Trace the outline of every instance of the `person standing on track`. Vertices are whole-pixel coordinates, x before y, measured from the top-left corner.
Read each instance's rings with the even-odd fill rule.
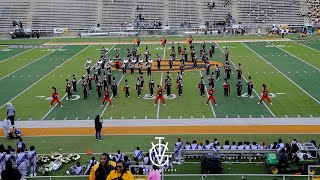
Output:
[[[269,93],[267,86],[268,85],[263,84],[263,87],[262,96],[259,101],[258,104],[262,104],[260,103],[265,99],[267,99],[269,102],[271,106],[272,104],[271,100],[268,95]]]
[[[52,99],[49,107],[52,107],[54,101],[55,103],[55,101],[62,107],[63,107],[59,99],[59,96],[55,87],[52,87],[53,92],[52,95]]]
[[[102,141],[101,134],[102,125],[103,121],[101,117],[99,116],[101,115],[97,115],[95,119],[95,124],[96,136],[96,140]]]
[[[14,118],[16,113],[15,109],[11,103],[10,102],[6,105],[8,105],[7,110],[7,117],[10,121],[12,126],[14,126]]]

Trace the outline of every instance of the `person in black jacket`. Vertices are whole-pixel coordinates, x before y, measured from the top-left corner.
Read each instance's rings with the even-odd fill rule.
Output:
[[[12,166],[12,161],[6,161],[6,168],[3,172],[2,170],[1,176],[2,180],[20,180],[22,176],[21,175],[21,174],[18,169],[14,169]]]
[[[95,124],[96,136],[96,140],[102,141],[101,134],[102,125],[103,121],[101,117],[99,116],[101,115],[97,115],[95,119]]]

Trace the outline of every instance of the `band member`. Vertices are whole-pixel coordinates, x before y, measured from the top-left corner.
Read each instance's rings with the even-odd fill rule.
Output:
[[[197,57],[195,55],[193,58],[193,65],[194,69],[197,69]]]
[[[168,72],[167,70],[165,82],[169,80],[171,81],[170,74],[169,70]]]
[[[179,96],[182,96],[183,91],[183,87],[182,80],[181,78],[178,83],[178,88],[177,86]]]
[[[149,51],[147,45],[144,53],[145,57],[145,61],[148,62],[149,56]]]
[[[122,67],[121,65],[122,70],[122,74],[125,75],[126,73],[126,63],[122,63]],[[125,61],[125,60],[124,59],[124,61]]]
[[[152,67],[151,63],[147,62],[146,67],[147,71],[147,75],[150,76],[152,74],[151,69],[151,65]]]
[[[267,99],[271,105],[272,105],[272,104],[271,100],[268,95],[269,93],[267,86],[264,84],[263,83],[263,88],[262,95],[258,103],[259,104],[265,99]]]
[[[18,167],[18,169],[23,177],[26,177],[27,173],[27,166],[29,163],[28,155],[24,152],[24,149],[17,149],[16,162],[16,163]]]
[[[177,75],[176,83],[178,87],[178,84],[181,79],[182,81],[182,74],[181,76],[180,72],[178,72]]]
[[[93,78],[95,81],[96,84],[99,80],[98,71],[96,68],[94,71]]]
[[[134,64],[131,60],[129,64],[130,72],[131,76],[135,75],[134,74]]]
[[[104,90],[107,86],[108,88],[108,80],[106,75],[104,72],[103,81],[102,79],[103,88]]]
[[[183,51],[185,52],[183,52],[184,58],[187,63],[188,59],[188,54],[186,49],[185,47]]]
[[[211,85],[213,89],[214,87],[214,73],[213,71],[209,79],[209,85],[211,88]]]
[[[115,77],[113,77],[113,82],[111,83],[111,87],[113,95],[113,99],[115,99],[117,96],[117,91],[118,85],[116,81],[115,82]]]
[[[66,79],[66,86],[67,100],[73,99],[72,98],[71,89],[72,87],[68,79]]]
[[[37,156],[37,154],[35,150],[35,146],[32,145],[30,148],[30,151],[26,154],[28,154],[28,158],[30,167],[30,176],[32,177],[37,175],[36,172]]]
[[[211,45],[210,52],[209,50],[210,58],[212,58],[215,51],[215,45]]]
[[[178,43],[178,54],[181,54],[182,53],[182,49],[180,43]]]
[[[112,100],[111,102],[110,95],[110,90],[109,92],[108,87],[106,87],[104,92],[104,96],[101,106],[104,106],[105,101],[108,101],[111,107],[113,107]]]
[[[229,81],[231,77],[231,67],[229,63],[226,63],[226,77]]]
[[[138,65],[137,66],[139,73],[140,74],[142,74],[142,63],[138,61]]]
[[[249,79],[247,83],[248,97],[252,98],[250,97],[252,97],[253,83],[251,79],[251,76],[249,76]]]
[[[59,99],[59,96],[55,87],[52,87],[53,92],[52,95],[52,99],[49,107],[52,107],[54,101],[55,103],[55,101],[62,107],[63,107]]]
[[[181,63],[180,64],[179,70],[180,68],[180,74],[182,75],[184,71],[184,65],[183,61],[184,63],[183,59]]]
[[[125,82],[125,86],[124,84],[123,91],[125,92],[126,100],[129,96],[130,98],[129,87],[128,82],[126,78]]]
[[[166,94],[167,92],[167,97],[170,97],[171,95],[171,90],[172,82],[171,84],[171,79],[169,76],[168,80],[166,80],[165,84]]]
[[[98,69],[98,75],[100,76],[101,75],[101,71],[103,62],[101,58],[100,58],[97,63],[96,66],[97,71]]]
[[[141,89],[145,88],[144,87],[144,81],[145,83],[144,78],[142,74],[140,75]]]
[[[209,101],[212,100],[213,100],[214,104],[217,105],[216,100],[213,94],[214,94],[215,90],[212,86],[211,86],[209,90],[208,91],[208,97],[206,105],[208,105]]]
[[[91,60],[88,56],[86,64],[84,66],[85,70],[86,68],[87,74],[90,74],[91,64],[90,66]]]
[[[230,92],[230,86],[227,78],[225,78],[225,82],[223,83],[224,91],[224,96],[228,96],[228,95]]]
[[[84,99],[87,99],[88,89],[88,84],[84,77],[82,77],[82,86],[84,97]]]
[[[209,61],[206,61],[206,75],[209,76],[210,74],[210,65]]]
[[[103,88],[101,83],[100,82],[99,80],[96,85],[96,90],[98,94],[98,98],[100,98],[101,100],[102,96],[102,90]]]
[[[240,80],[242,75],[242,68],[240,62],[239,65],[237,69],[236,69],[238,77],[238,80]]]
[[[158,85],[157,97],[156,98],[154,102],[154,105],[155,107],[159,99],[161,99],[161,100],[164,106],[165,105],[166,105],[163,97],[163,93],[164,91],[160,85]]]
[[[150,78],[149,85],[150,92],[150,96],[153,97],[154,93],[154,82],[152,78]]]
[[[161,59],[159,54],[157,54],[157,67],[159,71],[160,69],[161,63]]]
[[[226,46],[225,56],[225,60],[228,61],[229,61],[229,52],[227,47]]]
[[[220,76],[220,69],[218,65],[216,64],[215,72],[216,76],[216,80],[218,81]]]
[[[93,92],[92,91],[92,81],[93,79],[91,75],[89,73],[88,75],[87,81],[88,85],[89,93]]]
[[[204,98],[205,90],[205,83],[203,79],[203,77],[201,77],[201,80],[198,86],[198,87],[200,90],[200,96],[203,96]]]
[[[178,164],[181,164],[181,155],[183,147],[183,141],[182,143],[181,138],[178,138],[177,141],[174,146],[175,147],[174,156],[174,160],[176,160]]]
[[[119,60],[120,55],[119,54],[118,49],[114,49],[116,50],[116,52],[115,56],[116,60]]]
[[[173,62],[173,58],[170,54],[169,63],[169,69],[172,70]]]
[[[141,86],[141,82],[139,77],[138,77],[136,85],[137,95],[139,99],[141,96],[141,90],[142,90]]]
[[[111,84],[111,80],[112,76],[111,69],[108,69],[107,72],[107,76],[108,84]]]
[[[242,83],[240,79],[239,79],[237,84],[236,85],[237,92],[238,98],[240,98],[242,89]]]

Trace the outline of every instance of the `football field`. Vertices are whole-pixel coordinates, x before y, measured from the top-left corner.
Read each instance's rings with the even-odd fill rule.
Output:
[[[221,72],[220,80],[215,80],[215,96],[218,105],[210,104],[206,105],[207,97],[201,97],[198,85],[203,75],[208,90],[208,82],[203,63],[199,59],[200,41],[195,43],[195,47],[198,60],[198,69],[194,70],[190,61],[190,48],[181,40],[181,46],[186,46],[189,60],[186,64],[186,69],[183,78],[183,95],[179,97],[176,82],[177,74],[180,63],[176,61],[170,74],[172,81],[172,97],[165,99],[167,106],[160,103],[153,107],[154,98],[149,97],[148,79],[153,78],[155,85],[164,85],[167,71],[172,39],[168,39],[168,43],[165,47],[160,45],[158,39],[154,37],[154,42],[146,44],[142,41],[142,45],[138,48],[139,53],[143,54],[147,45],[154,59],[158,53],[162,59],[160,71],[156,69],[156,59],[153,63],[153,69],[151,77],[144,74],[145,83],[141,98],[137,97],[135,86],[138,75],[137,69],[132,77],[128,69],[126,75],[122,75],[122,71],[114,69],[112,73],[119,85],[117,98],[112,100],[114,106],[102,106],[93,83],[93,92],[88,95],[88,99],[84,100],[81,85],[81,76],[86,75],[84,67],[87,57],[91,57],[92,65],[96,63],[103,46],[107,49],[107,58],[114,58],[117,48],[122,59],[127,53],[127,49],[132,50],[134,44],[110,42],[103,45],[87,44],[83,41],[73,45],[53,45],[49,43],[41,45],[10,45],[0,46],[0,95],[1,118],[6,116],[6,103],[11,102],[17,110],[16,119],[23,120],[82,120],[93,119],[97,114],[102,115],[104,119],[142,119],[217,118],[253,118],[320,117],[320,41],[298,41],[287,39],[280,41],[269,41],[265,39],[258,41],[248,41],[206,40],[206,52],[208,52],[211,44],[216,46],[214,57],[210,58],[211,64],[219,64]],[[227,97],[223,96],[223,85],[224,74],[223,65],[225,61],[224,52],[226,47],[228,47],[232,69],[230,84],[232,93]],[[73,100],[66,100],[65,85],[65,78],[71,80],[74,73],[78,81],[78,91],[73,94]],[[235,70],[240,62],[243,69],[242,81],[243,85],[242,98],[237,98],[236,91],[237,75]],[[50,109],[51,92],[51,86],[56,86],[64,107],[55,106]],[[263,83],[267,84],[273,105],[267,102],[258,105]],[[254,85],[254,91],[252,99],[246,96],[247,89],[245,83],[251,75]],[[130,98],[126,99],[122,89],[126,79],[129,83],[130,89]],[[182,55],[178,55],[178,60]]]

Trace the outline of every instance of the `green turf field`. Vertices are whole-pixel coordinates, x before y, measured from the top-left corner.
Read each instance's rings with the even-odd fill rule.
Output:
[[[132,153],[138,145],[145,154],[151,147],[151,142],[156,142],[153,136],[148,135],[148,136],[137,135],[131,136],[124,135],[122,136],[103,136],[104,141],[100,142],[94,140],[94,136],[81,136],[75,137],[71,136],[67,137],[24,137],[23,139],[27,146],[35,145],[38,154],[49,154],[55,152],[70,154],[68,153],[83,153],[80,160],[81,164],[87,164],[91,157],[91,155],[84,155],[89,147],[97,159],[102,152],[113,154],[119,149],[119,150],[132,158]],[[251,135],[247,134],[241,135],[233,134],[235,135],[226,134],[212,135],[208,134],[206,135],[164,135],[165,140],[168,144],[169,152],[173,152],[174,145],[177,137],[180,137],[184,143],[188,141],[190,142],[195,140],[204,142],[207,138],[210,142],[215,138],[217,138],[219,142],[223,144],[225,140],[233,141],[237,142],[242,141],[247,141],[251,142],[255,141],[259,143],[264,142],[268,145],[273,143],[274,141],[278,141],[278,138],[282,138],[283,142],[290,142],[294,137],[300,142],[308,142],[319,139],[319,135],[315,134],[302,135],[270,134],[263,134]],[[225,174],[267,174],[267,169],[262,163],[244,164],[231,163],[235,160],[223,160],[224,164]],[[166,172],[166,174],[200,174],[200,164],[196,163],[187,163],[183,165],[174,165],[175,172]],[[64,171],[69,169],[69,168],[73,163],[67,165],[63,165],[59,171],[53,172],[49,175],[65,175]],[[16,147],[17,140],[7,140],[1,137],[0,140],[5,146],[10,145]],[[200,162],[197,160],[191,159],[187,162]],[[258,162],[262,162],[264,160],[255,160]]]
[[[94,65],[100,53],[101,45],[29,46],[1,46],[0,53],[0,83],[1,87],[0,91],[2,95],[0,99],[1,117],[5,116],[6,102],[12,102],[17,111],[16,118],[20,120],[61,119],[74,120],[93,119],[95,115],[100,114],[107,119],[131,119],[198,118],[215,117],[219,118],[232,117],[248,118],[253,117],[320,117],[320,87],[318,83],[320,79],[320,65],[319,61],[320,55],[320,40],[311,39],[306,41],[260,42],[221,42],[215,43],[216,49],[214,57],[209,60],[225,63],[224,55],[225,47],[229,47],[231,64],[233,73],[230,81],[231,95],[224,98],[222,85],[224,76],[222,67],[220,80],[215,82],[217,106],[210,104],[206,106],[206,97],[200,97],[200,92],[197,87],[203,75],[208,89],[208,82],[204,70],[187,71],[183,76],[183,96],[179,97],[176,87],[175,80],[178,72],[171,72],[173,99],[166,99],[168,106],[159,105],[153,106],[154,99],[143,98],[147,94],[149,94],[148,83],[150,78],[154,79],[155,85],[160,84],[164,86],[164,80],[166,76],[166,71],[158,72],[154,71],[149,78],[144,72],[145,86],[142,92],[142,97],[138,99],[135,87],[138,72],[131,76],[129,70],[123,77],[120,71],[113,71],[113,75],[119,84],[118,91],[118,98],[113,101],[114,107],[105,106],[101,107],[101,99],[98,99],[94,84],[93,89],[87,100],[83,100],[80,79],[86,72],[83,67],[87,57],[91,57]],[[246,93],[247,89],[245,83],[249,76],[252,76],[255,91],[252,98],[243,97],[237,98],[235,85],[237,81],[236,70],[238,63],[242,63],[243,73],[242,82],[244,86],[242,94]],[[69,101],[65,100],[65,78],[72,79],[72,74],[76,75],[78,82],[78,92],[73,94],[76,100]],[[164,47],[157,44],[147,44],[154,59],[158,53],[162,59],[169,59],[171,43]],[[112,44],[103,46],[109,50],[107,56],[112,59],[115,55],[115,49],[120,50],[120,57],[125,57],[127,48],[132,49],[133,45],[129,44],[116,45]],[[51,86],[56,86],[64,107],[49,108]],[[268,103],[257,105],[262,89],[262,83],[267,84],[272,96],[273,106]],[[129,83],[131,97],[126,100],[122,89],[126,78]],[[72,42],[72,39],[44,39],[38,41],[39,44],[47,42]],[[35,40],[7,40],[1,44],[11,43],[32,44]],[[85,39],[73,39],[76,42],[96,41],[100,42],[104,39]],[[143,54],[146,46],[143,42],[139,49],[139,53]],[[157,41],[158,38],[147,37],[146,41]],[[198,59],[200,43],[195,44]],[[204,37],[194,38],[194,40],[206,41]],[[168,68],[166,61],[163,61],[162,68]],[[176,41],[186,39],[183,37],[174,37]],[[211,44],[207,42],[206,51],[208,52]],[[107,42],[116,41],[116,38],[109,38]],[[241,39],[237,35],[228,39]],[[190,57],[189,48],[183,42],[182,46],[186,46]],[[228,40],[222,37],[214,37],[218,39]],[[249,38],[259,38],[254,35]],[[178,68],[178,64],[174,68]]]

